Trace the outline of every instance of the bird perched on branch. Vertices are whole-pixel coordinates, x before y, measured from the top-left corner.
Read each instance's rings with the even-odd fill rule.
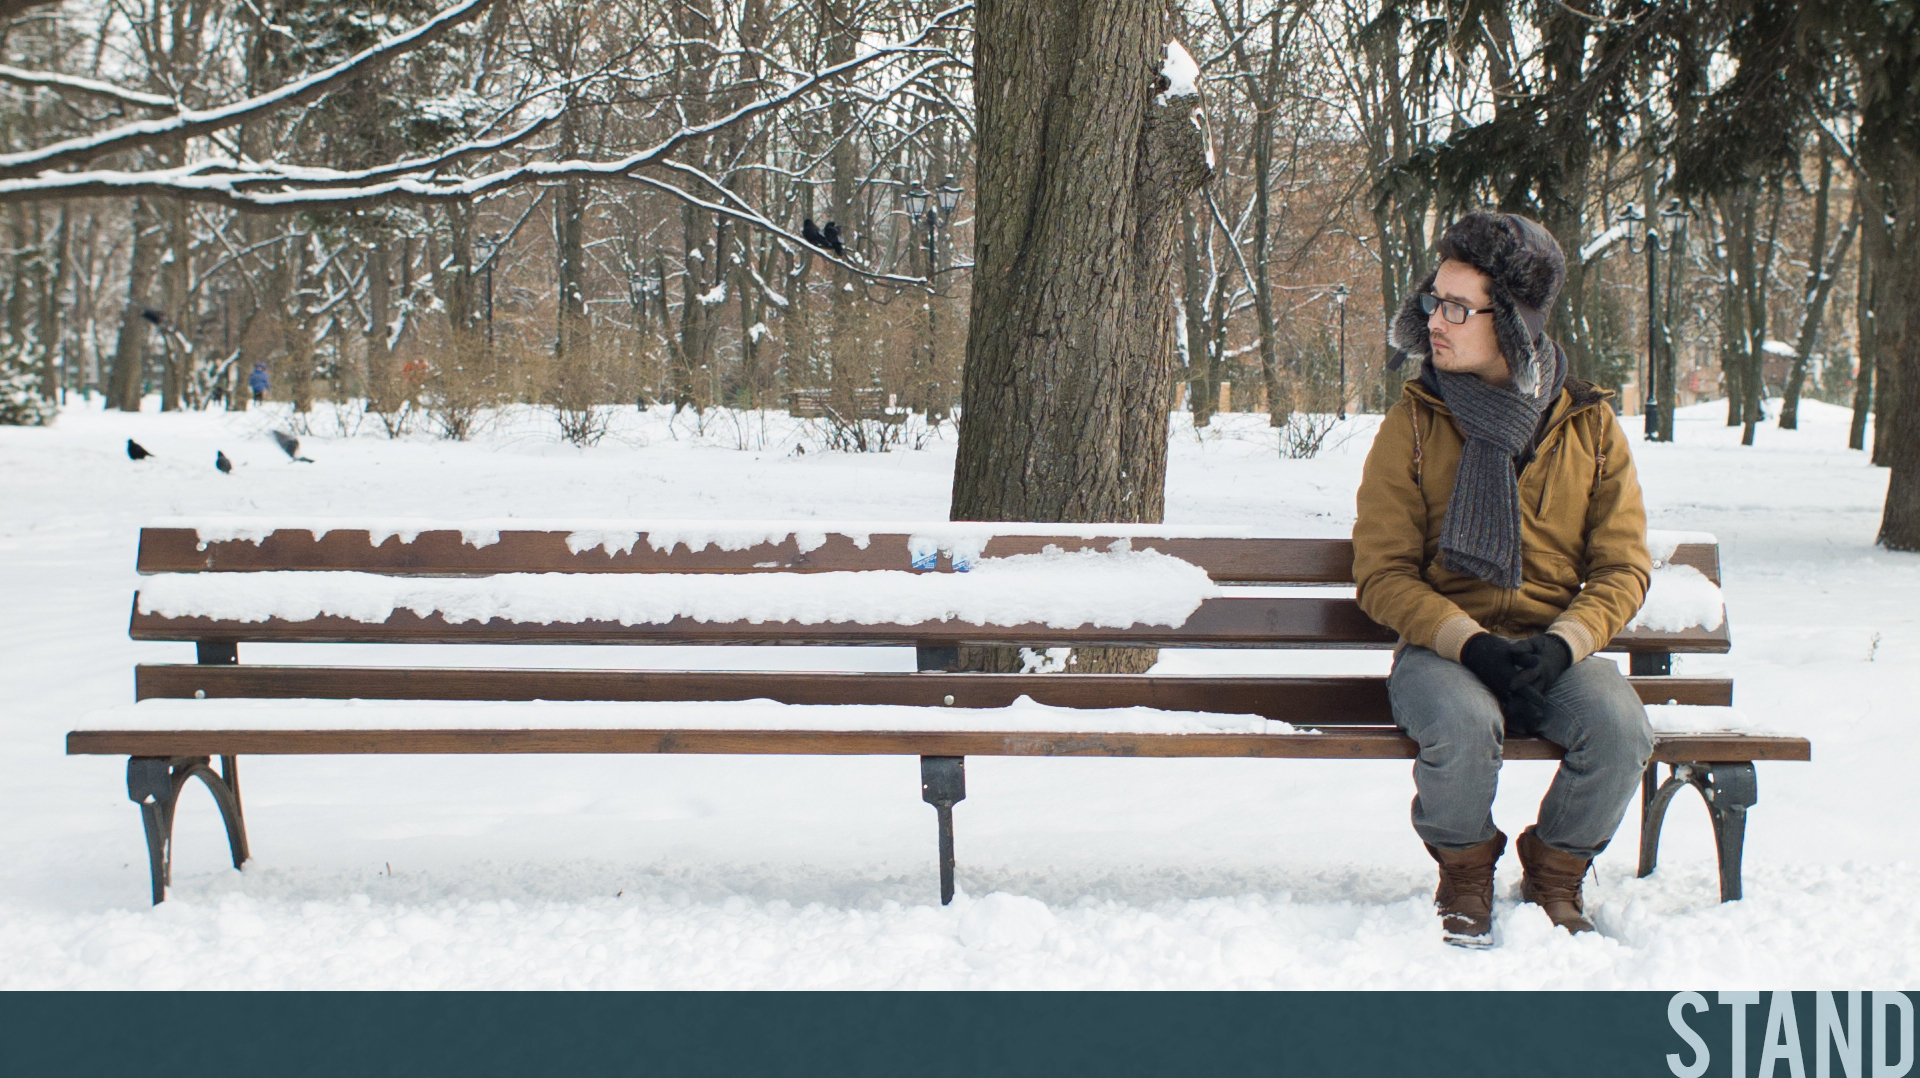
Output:
[[[145,459],[153,455],[143,446],[129,437],[126,444],[126,451],[129,458],[136,461]]]
[[[163,312],[148,308],[142,310],[141,315],[143,319],[156,326],[163,326],[166,322],[166,318]]]
[[[837,256],[844,255],[844,247],[841,235],[836,222],[829,221],[824,228],[822,235],[823,245],[833,251]]]
[[[290,434],[277,430],[271,431],[272,436],[281,449],[294,461],[312,463],[311,459],[298,454],[300,441]]]
[[[223,451],[216,450],[216,455],[215,468],[223,474],[231,474],[232,466],[230,459],[226,457]]]
[[[803,219],[802,232],[803,239],[808,243],[823,250],[831,247],[826,237],[810,217]]]

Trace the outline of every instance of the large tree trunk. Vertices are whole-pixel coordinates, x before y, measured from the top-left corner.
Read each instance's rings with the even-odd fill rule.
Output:
[[[1868,197],[1862,185],[1862,233],[1856,268],[1856,377],[1849,440],[1849,449],[1864,450],[1866,424],[1874,404],[1878,356],[1877,331],[1880,294],[1878,283],[1884,222],[1879,216],[1878,203]]]
[[[366,268],[369,315],[365,331],[368,406],[371,411],[384,415],[398,413],[403,399],[389,346],[389,327],[392,319],[391,294],[390,237],[382,230],[375,233],[368,250]]]
[[[1754,240],[1758,246],[1751,276],[1746,283],[1745,301],[1748,307],[1747,324],[1748,339],[1746,352],[1747,374],[1744,384],[1747,394],[1743,410],[1742,446],[1753,446],[1756,426],[1762,416],[1766,388],[1764,378],[1765,344],[1768,338],[1769,312],[1767,300],[1774,252],[1777,248],[1778,230],[1784,198],[1784,185],[1775,182],[1764,241]]]
[[[1750,270],[1752,258],[1751,213],[1751,194],[1743,190],[1735,190],[1718,199],[1723,257],[1721,263],[1719,355],[1728,410],[1725,426],[1740,426],[1748,396],[1745,386],[1746,366],[1743,352],[1747,339],[1745,320],[1748,309],[1743,297],[1743,281]]]
[[[979,114],[979,207],[961,426],[951,508],[953,519],[1061,522],[1156,522],[1162,519],[1171,390],[1174,384],[1175,236],[1181,210],[1211,174],[1195,96],[1155,102],[1168,32],[1165,6],[1152,0],[1082,0],[1045,4],[987,0],[978,7],[974,85]],[[1099,669],[1108,663],[1083,653],[1078,669]],[[1114,663],[1124,669],[1140,667],[1138,655]]]
[[[1783,429],[1797,429],[1797,410],[1821,323],[1824,319],[1833,284],[1860,222],[1859,203],[1856,199],[1838,238],[1829,252],[1825,247],[1828,190],[1825,173],[1830,169],[1830,162],[1823,166],[1822,201],[1816,212],[1815,238],[1809,249],[1810,261],[1806,308],[1797,340],[1794,361],[1783,396],[1779,426]]]
[[[1896,312],[1890,305],[1895,255],[1886,199],[1875,181],[1863,178],[1859,187],[1864,201],[1859,324],[1861,379],[1867,386],[1866,396],[1857,401],[1856,425],[1864,429],[1867,411],[1870,407],[1874,428],[1870,457],[1873,465],[1888,467],[1893,433],[1891,419],[1895,390],[1893,374],[1893,345],[1898,332]]]
[[[44,278],[45,286],[41,294],[40,328],[41,354],[41,395],[46,401],[58,400],[70,359],[66,346],[66,335],[62,328],[60,293],[71,273],[72,227],[71,204],[63,201],[60,205],[59,219],[51,243],[50,261]]]
[[[1291,403],[1281,376],[1277,345],[1277,321],[1273,308],[1270,275],[1273,221],[1270,193],[1273,173],[1272,148],[1278,95],[1281,89],[1279,61],[1282,50],[1281,13],[1278,9],[1268,15],[1270,37],[1268,54],[1253,102],[1258,110],[1254,126],[1254,259],[1255,280],[1254,297],[1261,375],[1266,391],[1270,425],[1285,428],[1291,417]]]
[[[1886,399],[1886,429],[1876,432],[1876,449],[1885,447],[1885,461],[1891,471],[1878,541],[1890,550],[1920,551],[1920,220],[1920,145],[1889,140],[1861,156],[1867,172],[1865,187],[1879,196],[1867,202],[1867,214],[1881,213],[1888,223],[1884,260],[1878,265],[1885,302],[1878,309],[1877,350],[1886,362],[1880,373],[1880,395]]]
[[[164,349],[165,363],[162,384],[162,411],[175,411],[182,407],[194,365],[194,354],[187,349],[186,331],[194,323],[188,296],[192,239],[189,229],[186,201],[171,198],[162,207],[168,257],[160,269],[160,306],[163,322],[159,330]]]
[[[831,376],[835,403],[846,415],[854,415],[855,390],[870,386],[875,370],[861,338],[863,292],[857,276],[839,264],[832,266],[831,309],[832,313]],[[827,223],[836,225],[842,240],[853,240],[859,218],[856,206],[860,164],[854,140],[854,104],[850,94],[836,93],[829,108],[830,130],[835,138],[830,154],[833,176]],[[852,19],[854,5],[845,0],[823,0],[821,15],[827,65],[833,65],[852,60],[861,29]]]
[[[1554,148],[1557,183],[1539,190],[1540,223],[1553,235],[1564,252],[1579,252],[1587,230],[1585,219],[1594,142],[1587,130],[1587,117],[1579,110],[1553,109],[1542,133],[1542,144]],[[1589,264],[1574,256],[1566,259],[1563,299],[1551,312],[1548,333],[1562,345],[1568,357],[1570,374],[1599,382],[1602,377],[1602,359],[1608,343],[1605,328],[1595,325],[1589,305],[1602,268],[1599,262]],[[1586,76],[1589,23],[1568,9],[1540,5],[1536,23],[1543,37],[1541,52],[1548,68],[1550,85],[1564,89],[1579,85]],[[1502,210],[1527,213],[1524,190],[1504,191]]]
[[[586,269],[584,222],[587,192],[584,183],[572,181],[561,185],[555,207],[555,234],[558,259],[557,272],[559,292],[556,332],[556,356],[561,372],[578,371],[590,346],[588,339],[590,330],[584,297]]]
[[[1182,280],[1180,338],[1184,343],[1184,355],[1192,421],[1196,427],[1208,426],[1215,412],[1221,373],[1208,331],[1205,303],[1209,290],[1203,277],[1202,261],[1194,216],[1189,210],[1181,215]]]
[[[133,249],[129,264],[127,302],[120,325],[107,392],[108,407],[137,412],[140,408],[147,337],[152,325],[143,315],[151,306],[149,297],[161,256],[164,238],[147,199],[135,200],[132,224],[134,235]]]

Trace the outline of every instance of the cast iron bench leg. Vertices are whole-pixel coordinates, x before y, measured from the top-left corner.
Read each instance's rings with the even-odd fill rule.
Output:
[[[952,810],[954,804],[965,797],[964,757],[921,756],[923,800],[935,807],[937,812],[941,901],[943,905],[950,904],[955,890],[955,861]]]
[[[233,864],[238,870],[250,856],[238,788],[236,756],[222,756],[222,772],[212,771],[208,757],[130,757],[127,778],[129,798],[140,806],[149,855],[153,905],[162,902],[170,882],[171,856],[171,833],[179,794],[190,779],[199,778],[214,796],[225,824]]]
[[[1757,778],[1752,762],[1674,764],[1666,781],[1655,786],[1657,764],[1650,764],[1643,780],[1639,877],[1651,875],[1657,862],[1657,849],[1664,817],[1674,795],[1684,784],[1698,788],[1707,806],[1714,831],[1722,902],[1735,901],[1742,897],[1742,861],[1747,810],[1757,802]]]

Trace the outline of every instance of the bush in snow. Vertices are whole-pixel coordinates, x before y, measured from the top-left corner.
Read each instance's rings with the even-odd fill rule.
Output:
[[[58,410],[54,402],[42,398],[39,393],[39,374],[35,372],[22,347],[5,330],[0,330],[0,425],[44,425],[52,421]]]

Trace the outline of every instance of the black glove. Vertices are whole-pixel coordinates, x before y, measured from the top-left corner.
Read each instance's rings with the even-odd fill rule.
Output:
[[[1572,665],[1571,647],[1561,638],[1551,633],[1537,633],[1512,645],[1515,662],[1524,664],[1511,682],[1511,695],[1503,710],[1510,723],[1527,733],[1533,733],[1544,720],[1547,704],[1547,694],[1555,683]]]
[[[1480,679],[1500,702],[1504,709],[1513,692],[1514,685],[1520,673],[1538,661],[1532,654],[1522,655],[1515,642],[1488,632],[1482,632],[1470,638],[1461,650],[1461,662]]]

